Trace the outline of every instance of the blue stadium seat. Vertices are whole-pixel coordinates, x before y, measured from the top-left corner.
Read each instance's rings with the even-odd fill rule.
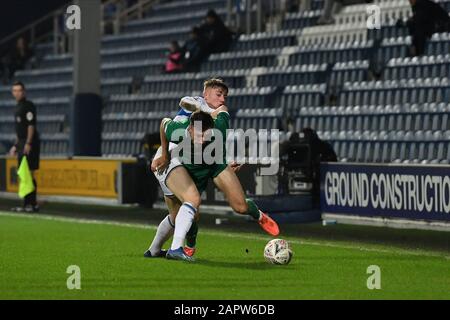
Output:
[[[297,52],[291,55],[289,64],[294,65],[331,63],[363,60],[367,60],[374,45],[373,41],[368,41],[366,42],[357,42],[339,43],[319,45],[311,45],[298,47]]]
[[[274,49],[269,49],[246,51],[230,52],[214,54],[210,55],[208,60],[201,65],[201,70],[204,71],[228,70],[239,69],[246,69],[265,66],[268,67],[277,65],[277,58],[282,49],[276,48]]]
[[[367,79],[369,64],[369,60],[362,60],[364,61],[359,61],[339,62],[334,65],[329,79],[328,85],[330,90],[337,91],[345,82],[349,82],[366,81]]]
[[[450,51],[450,34],[448,33],[439,33],[437,34],[433,34],[431,41],[428,42],[426,47],[425,54],[428,55],[445,55],[449,53]]]
[[[320,65],[300,65],[296,66],[274,67],[268,68],[265,72],[258,76],[258,86],[282,86],[304,84],[323,83],[325,80],[327,72],[327,64]]]
[[[315,25],[322,13],[320,10],[312,10],[310,11],[299,12],[291,13],[287,13],[282,23],[282,29],[296,29],[296,30]]]
[[[132,46],[140,45],[143,43],[154,43],[169,42],[166,40],[174,38],[180,41],[185,41],[188,37],[189,33],[191,29],[191,26],[183,26],[168,29],[164,29],[160,30],[159,29],[147,31],[131,33],[127,33],[116,35],[112,35],[104,36],[101,43],[102,49],[114,49],[127,47]]]
[[[377,50],[375,60],[378,65],[385,65],[390,60],[394,58],[405,57],[408,55],[408,48],[411,44],[411,36],[405,36],[407,37],[385,38],[383,39],[380,46]]]
[[[231,110],[236,110],[240,108],[267,108],[272,106],[272,99],[276,89],[275,87],[258,87],[254,88],[242,88],[230,89],[229,96],[227,100],[228,105]]]
[[[163,15],[158,14],[158,11],[151,13],[149,18],[140,19],[131,21],[122,27],[121,32],[127,33],[140,32],[155,29],[161,29],[181,27],[188,25],[192,26],[201,24],[206,14],[206,11],[193,11],[188,7],[189,10],[180,12],[178,13]],[[219,6],[210,7],[207,9],[215,9],[216,12],[225,22],[226,18],[226,9],[223,5]]]
[[[267,32],[247,34],[242,34],[234,45],[232,49],[238,51],[259,50],[269,48],[280,48],[288,46],[292,46],[296,45],[297,38],[300,33],[299,30],[283,30],[275,32]]]
[[[192,26],[199,23],[208,9],[213,8],[224,18],[226,0],[176,0],[158,4],[145,14],[145,18],[126,23],[119,34],[103,37],[101,47],[102,75],[101,90],[106,102],[103,114],[103,154],[110,156],[130,156],[139,152],[139,142],[145,132],[158,132],[161,116],[172,116],[177,112],[179,100],[184,95],[200,95],[203,80],[213,75],[223,77],[231,88],[227,104],[230,108],[233,127],[267,129],[279,128],[293,119],[293,129],[298,131],[305,127],[313,127],[320,136],[331,141],[339,156],[343,161],[434,163],[444,163],[450,159],[450,102],[450,88],[447,77],[450,73],[449,34],[435,34],[427,45],[425,57],[408,58],[407,53],[410,40],[406,29],[400,29],[384,16],[397,17],[398,12],[390,9],[383,13],[383,25],[380,30],[366,31],[340,25],[311,28],[322,13],[324,0],[312,0],[312,11],[285,14],[280,31],[241,35],[229,52],[211,55],[201,67],[201,73],[160,74],[166,58],[169,39],[186,40]],[[16,76],[27,83],[29,97],[37,104],[43,141],[42,149],[44,155],[65,155],[68,149],[68,113],[72,89],[72,54],[52,55],[50,43],[36,47],[40,56],[38,69],[18,71]],[[3,86],[0,90],[0,143],[6,143],[14,124],[11,116],[14,107],[9,88]],[[379,81],[370,81],[369,62],[386,66]],[[351,21],[361,16],[356,6],[346,8],[337,18]],[[144,78],[139,94],[129,94],[134,77]],[[290,51],[288,66],[281,66],[284,61],[279,55]],[[450,1],[443,1],[443,5],[450,7]]]
[[[308,85],[290,86],[286,86],[282,95],[277,104],[277,106],[283,108],[286,114],[290,116],[297,114],[301,107],[308,106],[319,106],[323,104],[324,97],[326,89],[326,87],[323,83],[322,85]]]

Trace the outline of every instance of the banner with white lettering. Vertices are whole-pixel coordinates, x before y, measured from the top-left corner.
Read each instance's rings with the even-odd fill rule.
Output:
[[[323,163],[321,167],[321,212],[362,216],[441,221],[450,221],[450,166],[406,165],[375,165]]]

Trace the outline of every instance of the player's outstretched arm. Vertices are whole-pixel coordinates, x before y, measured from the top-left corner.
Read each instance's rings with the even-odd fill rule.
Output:
[[[196,112],[200,110],[201,108],[199,102],[197,101],[192,97],[183,97],[180,101],[179,106],[184,109],[191,112]]]

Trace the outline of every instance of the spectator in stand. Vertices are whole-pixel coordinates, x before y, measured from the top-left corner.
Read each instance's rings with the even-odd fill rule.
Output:
[[[448,12],[436,3],[430,0],[409,0],[412,8],[413,15],[406,23],[401,19],[397,21],[397,27],[407,27],[412,38],[412,45],[410,48],[410,52],[411,56],[419,56],[425,53],[427,39],[428,41],[434,33],[445,32],[450,32],[450,18]]]
[[[128,88],[128,94],[137,94],[141,93],[143,78],[139,76],[134,76],[130,85]]]
[[[15,72],[19,70],[23,70],[26,66],[26,64],[33,54],[32,50],[29,48],[28,44],[24,38],[22,37],[17,39],[16,45],[4,62],[5,66],[7,70],[7,75],[8,79],[12,79]]]
[[[172,41],[170,45],[168,59],[166,62],[165,67],[165,72],[168,73],[173,73],[182,71],[183,67],[183,52],[179,45],[177,41]]]
[[[194,72],[199,70],[200,65],[207,55],[205,48],[205,41],[203,38],[199,28],[197,27],[193,27],[191,32],[190,37],[183,46],[182,50],[184,53],[184,58],[183,69],[186,71],[190,71]]]
[[[208,53],[214,53],[223,52],[228,50],[232,42],[232,38],[233,34],[225,25],[221,18],[217,14],[214,10],[209,10],[207,13],[205,22],[200,27],[200,31],[205,39]]]

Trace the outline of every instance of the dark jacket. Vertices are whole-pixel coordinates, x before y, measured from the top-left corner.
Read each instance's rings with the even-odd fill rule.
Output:
[[[191,38],[185,42],[184,46],[183,46],[182,50],[185,54],[184,55],[184,63],[187,68],[193,68],[198,67],[205,58],[206,57],[205,44],[201,36],[196,38]]]
[[[412,6],[413,16],[408,20],[407,25],[412,33],[419,30],[424,33],[426,37],[431,37],[433,33],[438,32],[445,32],[450,30],[450,18],[448,13],[438,4],[430,0],[417,0],[416,4]]]
[[[214,53],[223,52],[228,50],[231,44],[232,40],[232,33],[225,25],[222,20],[218,19],[212,24],[204,23],[200,28],[203,36],[206,40],[207,48],[209,53]]]

